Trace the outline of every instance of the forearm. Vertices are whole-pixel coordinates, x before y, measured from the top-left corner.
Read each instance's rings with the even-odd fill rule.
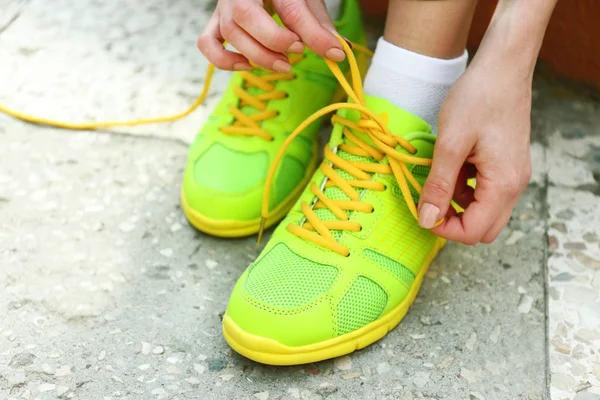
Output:
[[[535,64],[550,17],[558,0],[500,0],[491,22],[473,62],[475,64],[493,64],[500,68],[508,68],[523,75],[523,77],[531,78]],[[485,65],[490,68],[493,65]]]

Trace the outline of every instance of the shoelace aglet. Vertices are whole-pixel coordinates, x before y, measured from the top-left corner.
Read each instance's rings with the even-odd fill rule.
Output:
[[[266,223],[266,219],[265,217],[261,217],[261,220],[258,233],[257,240],[256,244],[259,245],[262,239],[264,228]]]

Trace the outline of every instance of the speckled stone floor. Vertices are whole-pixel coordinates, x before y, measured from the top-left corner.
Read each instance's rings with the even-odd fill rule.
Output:
[[[178,193],[188,145],[228,80],[227,73],[218,72],[206,106],[182,122],[109,132],[69,132],[23,124],[0,114],[0,399],[439,399],[600,399],[600,103],[583,92],[540,75],[535,79],[533,125],[534,177],[500,239],[491,246],[448,245],[432,266],[417,301],[402,324],[379,343],[344,358],[303,366],[283,368],[261,366],[231,352],[220,335],[220,319],[234,282],[259,251],[252,239],[220,240],[200,234],[188,226],[179,208]],[[201,89],[206,62],[193,45],[213,6],[204,0],[151,0],[144,2],[60,0],[0,0],[0,102],[36,114],[70,120],[138,117],[175,112],[186,107]]]

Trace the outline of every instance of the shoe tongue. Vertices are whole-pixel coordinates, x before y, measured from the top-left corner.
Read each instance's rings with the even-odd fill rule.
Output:
[[[386,122],[391,131],[396,135],[403,136],[411,132],[425,132],[430,133],[431,131],[429,124],[419,117],[396,106],[383,98],[367,95],[365,95],[365,102],[368,108],[378,114]]]

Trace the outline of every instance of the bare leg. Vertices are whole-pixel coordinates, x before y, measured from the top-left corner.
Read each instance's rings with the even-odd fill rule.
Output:
[[[458,57],[464,52],[477,0],[390,0],[384,35],[385,40],[395,45],[414,52],[432,57],[443,59],[450,59]]]

